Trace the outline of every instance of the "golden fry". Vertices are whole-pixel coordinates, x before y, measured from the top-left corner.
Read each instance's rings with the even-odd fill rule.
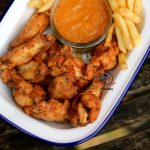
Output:
[[[117,0],[108,0],[109,3],[112,10],[114,11],[118,9],[119,7],[118,2],[117,4]]]
[[[142,0],[135,0],[134,10],[133,8],[133,10],[136,15],[140,16],[140,15],[142,11],[142,5],[143,7],[142,2]]]
[[[127,6],[130,11],[133,11],[135,0],[127,0]]]
[[[54,0],[50,0],[42,6],[39,10],[38,12],[44,12],[50,9],[54,3]]]
[[[118,46],[121,52],[122,51],[124,53],[128,52],[127,51],[125,47],[121,33],[120,29],[116,26],[115,25],[115,30],[118,42]]]
[[[111,43],[114,30],[115,26],[113,23],[107,35],[106,42],[105,41],[105,46],[110,46],[110,42]]]
[[[126,8],[126,0],[117,0],[119,7],[124,8]]]
[[[16,39],[11,43],[10,47],[12,48],[17,46],[28,41],[29,40],[42,33],[47,27],[49,25],[50,19],[48,15],[43,13],[35,13],[31,18],[26,25],[24,29]]]
[[[135,47],[137,47],[140,43],[141,40],[140,35],[138,31],[136,26],[132,20],[126,19],[124,20],[126,21],[131,37]]]
[[[43,4],[42,0],[30,0],[28,4],[29,6],[30,7],[39,9],[40,8],[44,5]]]
[[[36,8],[40,10],[37,12],[44,12],[50,10],[50,9],[54,3],[54,0],[30,0],[29,5],[29,7]]]
[[[133,48],[133,44],[131,39],[129,31],[125,21],[123,17],[116,13],[114,13],[113,16],[116,24],[119,28],[121,32],[121,33],[124,43],[126,49],[131,50]]]
[[[49,0],[42,0],[43,4],[49,3],[48,2]]]
[[[118,56],[119,63],[122,70],[124,70],[128,69],[128,67],[126,59],[126,55],[124,53],[120,53]]]
[[[129,9],[125,8],[121,8],[117,10],[117,13],[124,17],[132,20],[137,24],[141,23],[142,21],[142,19],[131,11]]]

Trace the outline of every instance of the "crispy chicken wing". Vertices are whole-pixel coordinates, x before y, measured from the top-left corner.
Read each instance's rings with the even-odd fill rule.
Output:
[[[36,13],[38,12],[34,13],[33,15],[25,26],[24,30],[20,33],[18,37],[11,43],[10,47],[12,48],[17,46],[23,43],[25,43],[29,40],[42,33],[47,27],[49,25],[50,19],[49,15],[48,15],[45,13]]]
[[[33,85],[25,81],[22,77],[18,75],[16,71],[14,69],[12,70],[4,70],[2,73],[2,80],[12,88],[13,88],[13,94],[15,101],[16,102],[18,106],[23,107],[27,106],[31,106],[35,103],[39,102],[43,100],[46,100],[46,93],[41,86],[37,85]]]
[[[54,77],[56,77],[64,74],[69,72],[73,74],[76,79],[78,79],[83,75],[82,71],[83,73],[84,64],[82,60],[78,58],[73,57],[72,49],[70,47],[66,46],[65,47],[58,50],[54,52],[51,52],[50,57],[48,60],[48,66],[50,70],[50,75]]]
[[[48,121],[63,122],[69,117],[67,117],[68,113],[68,109],[70,105],[69,101],[68,100],[64,100],[64,102],[59,102],[59,101],[54,99],[50,99],[50,100],[46,102],[47,101],[43,101],[36,104],[30,107],[25,107],[24,109],[25,113],[34,117]]]
[[[82,73],[83,71],[84,64],[83,61],[77,58],[71,57],[66,57],[60,56],[57,58],[52,60],[52,59],[48,61],[48,66],[50,69],[50,75],[54,77],[56,77],[64,74],[68,72],[72,72],[72,73],[76,79],[78,79],[84,74]]]
[[[84,89],[93,78],[98,77],[106,71],[111,69],[115,67],[117,64],[117,57],[119,53],[119,49],[116,43],[114,42],[113,41],[109,47],[104,46],[104,43],[100,44],[96,49],[97,50],[93,51],[92,57],[90,61],[87,65],[84,71],[84,75],[76,84],[78,87],[78,91],[82,91],[82,89]]]
[[[19,66],[18,66],[17,70],[22,77],[26,80],[31,83],[36,83],[40,82],[44,80],[48,74],[48,69],[46,65],[44,63],[39,57],[35,57],[33,60],[26,64]]]
[[[119,53],[119,49],[116,43],[114,42],[113,41],[109,47],[104,46],[104,44],[100,44],[96,49],[94,52],[92,57],[89,63],[90,64],[87,64],[86,70],[86,74],[85,78],[88,80],[90,80],[101,75],[104,71],[109,70],[113,68],[117,65],[117,57]]]
[[[74,78],[70,75],[72,74],[64,74],[66,75],[56,77],[56,79],[55,77],[49,87],[49,93],[50,97],[57,99],[67,99],[69,100],[74,97],[77,93],[77,87],[73,85]]]
[[[101,94],[103,85],[99,80],[95,79],[94,79],[91,85],[83,92],[76,97],[73,101],[71,106],[69,110],[69,119],[71,123],[74,127],[79,126],[84,126],[95,121],[97,119],[101,106],[100,96]]]
[[[53,36],[47,35],[40,35],[31,40],[26,43],[22,44],[8,52],[2,59],[1,62],[1,68],[3,69],[8,68],[10,69],[16,66],[22,65],[29,62],[32,58],[42,51],[44,51],[48,49],[49,47],[55,43],[55,38]]]

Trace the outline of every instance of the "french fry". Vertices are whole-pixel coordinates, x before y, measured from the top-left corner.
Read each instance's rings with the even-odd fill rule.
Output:
[[[43,5],[43,4],[42,0],[30,0],[28,4],[29,6],[30,7],[40,9]]]
[[[117,0],[108,0],[109,3],[112,10],[114,11],[118,9],[119,7],[118,2],[117,4]]]
[[[47,4],[49,0],[42,0],[43,4]]]
[[[130,11],[133,11],[135,0],[127,0],[127,6]]]
[[[119,28],[120,29],[123,40],[125,47],[127,50],[131,50],[133,48],[133,44],[131,39],[129,31],[125,21],[123,17],[116,13],[113,14],[113,15],[115,22],[115,23]]]
[[[126,0],[117,0],[119,7],[124,8],[128,7],[126,5]]]
[[[44,12],[50,9],[54,3],[54,0],[50,0],[40,8],[38,12]]]
[[[107,35],[106,39],[105,46],[110,46],[110,42],[111,43],[114,30],[115,26],[114,23],[113,23]]]
[[[118,46],[121,52],[122,51],[124,53],[128,52],[127,51],[125,47],[121,33],[121,32],[117,25],[115,25],[115,30],[117,38],[118,44]]]
[[[127,60],[126,62],[127,58],[126,60],[126,55],[123,53],[119,53],[118,58],[119,63],[122,70],[124,70],[128,69]]]
[[[121,8],[117,10],[117,13],[124,17],[132,20],[137,24],[141,23],[142,21],[142,19],[131,11],[129,9],[125,8]]]
[[[128,19],[125,19],[126,22],[131,36],[133,42],[135,47],[136,47],[140,44],[141,38],[136,26],[135,25],[133,21]]]
[[[134,8],[133,11],[135,14],[139,16],[141,14],[142,10],[142,0],[135,0]]]

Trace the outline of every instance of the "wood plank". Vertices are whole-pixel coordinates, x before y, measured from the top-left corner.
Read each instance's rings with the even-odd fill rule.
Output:
[[[144,130],[148,130],[150,127],[150,116],[149,119],[144,121],[141,121],[125,127],[123,127],[113,131],[100,135],[84,143],[77,146],[75,147],[79,150],[83,150],[94,147],[100,145],[117,140],[124,137],[128,136],[132,134],[136,134],[142,132]]]

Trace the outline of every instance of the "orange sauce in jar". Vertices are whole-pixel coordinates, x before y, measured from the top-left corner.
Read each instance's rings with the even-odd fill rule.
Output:
[[[54,21],[55,27],[58,33],[65,39],[71,42],[83,44],[81,43],[87,43],[95,41],[101,37],[106,31],[109,25],[111,19],[109,7],[106,1],[107,0],[60,0],[57,6],[56,7],[54,14]]]

